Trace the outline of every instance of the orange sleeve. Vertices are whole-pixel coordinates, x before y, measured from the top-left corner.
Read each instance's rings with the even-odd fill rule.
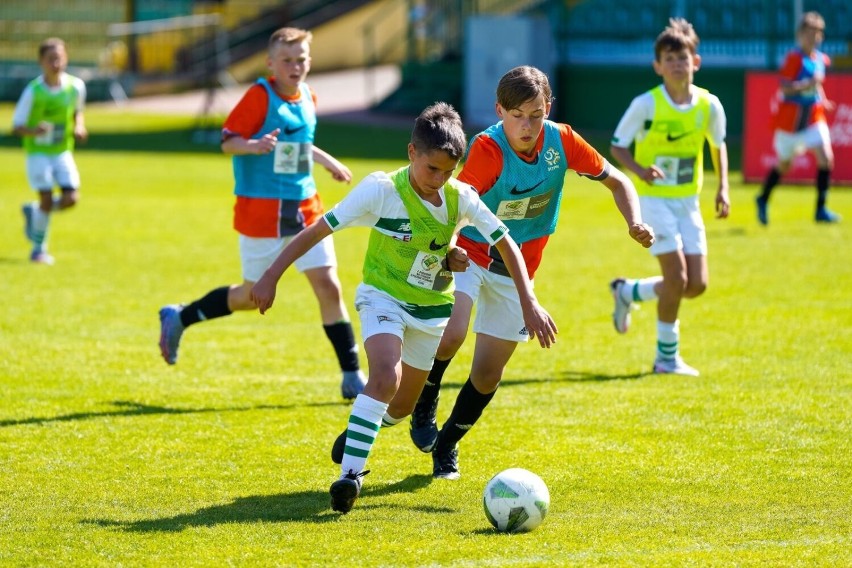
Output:
[[[782,82],[790,82],[796,79],[802,67],[802,62],[801,58],[797,52],[790,52],[786,57],[783,65],[779,72],[781,77]]]
[[[257,133],[261,128],[265,121],[268,108],[268,96],[265,88],[261,85],[255,84],[246,92],[225,120],[223,127],[223,140],[235,135],[248,139]]]
[[[558,124],[561,139],[568,163],[569,168],[580,174],[594,177],[598,177],[603,173],[606,166],[606,161],[604,157],[579,134],[566,124]]]
[[[469,150],[467,158],[458,176],[459,180],[472,186],[481,195],[493,187],[503,170],[503,158],[501,149],[495,141],[486,135],[478,135],[472,144]]]

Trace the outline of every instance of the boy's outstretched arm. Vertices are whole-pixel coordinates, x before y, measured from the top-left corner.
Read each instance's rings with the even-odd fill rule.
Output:
[[[656,179],[663,179],[665,176],[661,169],[654,165],[645,168],[637,162],[629,148],[611,145],[610,150],[613,156],[620,165],[632,172],[641,179],[650,184]]]
[[[542,348],[548,348],[556,341],[557,327],[549,314],[538,302],[534,294],[528,275],[527,269],[520,251],[512,238],[508,234],[494,245],[499,252],[513,280],[518,291],[526,328],[531,337],[537,337]]]
[[[313,160],[327,169],[335,180],[349,183],[352,179],[352,173],[346,166],[330,154],[313,145]]]
[[[300,232],[286,245],[279,255],[267,269],[251,290],[251,298],[262,315],[273,305],[276,293],[277,284],[283,274],[289,266],[324,238],[332,233],[331,227],[321,218]]]
[[[653,229],[642,221],[638,197],[634,185],[624,173],[615,168],[611,168],[609,176],[600,182],[612,192],[617,207],[627,223],[630,237],[646,248],[650,247],[654,241]]]
[[[714,169],[719,179],[719,183],[715,201],[716,217],[723,219],[728,217],[730,210],[730,204],[728,174],[728,157],[726,143],[722,142],[717,149],[710,145],[710,151]]]

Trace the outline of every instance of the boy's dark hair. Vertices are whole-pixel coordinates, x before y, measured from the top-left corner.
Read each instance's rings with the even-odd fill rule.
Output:
[[[40,60],[49,50],[55,49],[60,47],[65,48],[65,42],[61,39],[57,37],[51,37],[43,40],[40,44],[38,50],[38,55]]]
[[[463,129],[462,121],[459,114],[450,104],[443,102],[437,102],[422,111],[415,121],[415,125],[411,135],[411,143],[419,154],[438,150],[446,152],[450,157],[457,160],[461,159],[466,146],[466,136]]]
[[[287,44],[300,43],[304,41],[311,42],[312,38],[312,34],[310,31],[298,28],[290,27],[282,27],[275,31],[270,37],[268,44],[268,49],[271,51],[276,45],[283,44]]]
[[[687,48],[692,54],[696,54],[700,40],[693,27],[688,21],[682,18],[669,18],[669,25],[657,37],[655,43],[655,58],[659,61],[661,56],[664,51],[680,51]]]
[[[528,101],[544,96],[546,102],[552,102],[552,92],[548,78],[541,70],[531,66],[520,66],[512,69],[502,76],[497,86],[496,95],[497,101],[500,106],[507,110],[517,109]]]

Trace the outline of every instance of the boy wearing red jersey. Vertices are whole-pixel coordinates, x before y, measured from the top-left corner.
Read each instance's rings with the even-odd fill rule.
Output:
[[[827,209],[826,202],[834,160],[825,112],[834,109],[834,104],[826,98],[823,88],[826,69],[830,64],[830,58],[818,49],[824,39],[825,21],[818,12],[807,12],[802,16],[797,29],[797,47],[788,54],[781,72],[780,100],[778,110],[774,117],[775,131],[773,145],[779,162],[768,173],[756,202],[759,223],[768,225],[768,204],[771,193],[782,177],[790,169],[793,158],[804,151],[811,151],[816,159],[818,168],[816,181],[817,197],[814,221],[822,223],[837,223],[841,217]]]
[[[352,175],[348,168],[328,153],[313,145],[316,122],[316,96],[305,81],[310,65],[310,31],[294,28],[281,28],[270,36],[267,64],[273,76],[261,79],[249,89],[225,121],[221,143],[222,151],[233,156],[236,202],[234,209],[234,227],[238,233],[244,283],[216,288],[188,305],[167,305],[160,310],[161,332],[159,343],[161,354],[168,364],[175,364],[180,340],[185,328],[198,322],[229,315],[234,311],[257,309],[251,295],[252,286],[293,237],[323,215],[323,208],[312,173],[313,162],[324,166],[335,180],[350,183]],[[335,351],[343,374],[341,393],[344,398],[352,399],[362,392],[366,380],[360,370],[355,340],[348,313],[343,303],[333,243],[330,237],[320,242],[295,263],[297,270],[305,274],[318,300],[324,329]]]

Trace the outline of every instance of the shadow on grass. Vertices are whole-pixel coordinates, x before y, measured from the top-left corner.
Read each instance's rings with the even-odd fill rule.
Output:
[[[206,408],[175,408],[143,404],[130,401],[112,401],[111,404],[121,408],[117,410],[96,412],[81,412],[49,417],[37,417],[18,419],[0,420],[0,427],[4,427],[33,424],[43,424],[55,422],[62,422],[94,419],[108,417],[139,416],[169,414],[173,415],[207,413],[212,412],[240,412],[256,410],[285,410],[297,408],[348,405],[348,402],[331,402],[285,405],[261,405],[238,407]]]
[[[116,528],[130,532],[177,532],[194,527],[210,527],[222,524],[272,522],[286,522],[290,521],[324,523],[337,521],[341,515],[330,510],[328,493],[324,491],[303,491],[295,493],[241,497],[226,504],[201,508],[193,512],[163,518],[134,521],[120,521],[104,519],[84,520],[83,523]],[[365,486],[361,499],[401,492],[414,492],[426,486],[432,481],[431,475],[417,474],[397,482],[381,486]],[[422,512],[445,512],[445,510],[432,507],[423,507]],[[378,508],[382,505],[368,505],[368,507]]]
[[[640,372],[624,374],[608,374],[595,372],[575,371],[565,371],[560,376],[551,378],[510,379],[501,381],[500,387],[522,386],[527,384],[544,383],[573,382],[577,383],[590,382],[599,382],[621,380],[638,380],[652,374],[651,372]]]

